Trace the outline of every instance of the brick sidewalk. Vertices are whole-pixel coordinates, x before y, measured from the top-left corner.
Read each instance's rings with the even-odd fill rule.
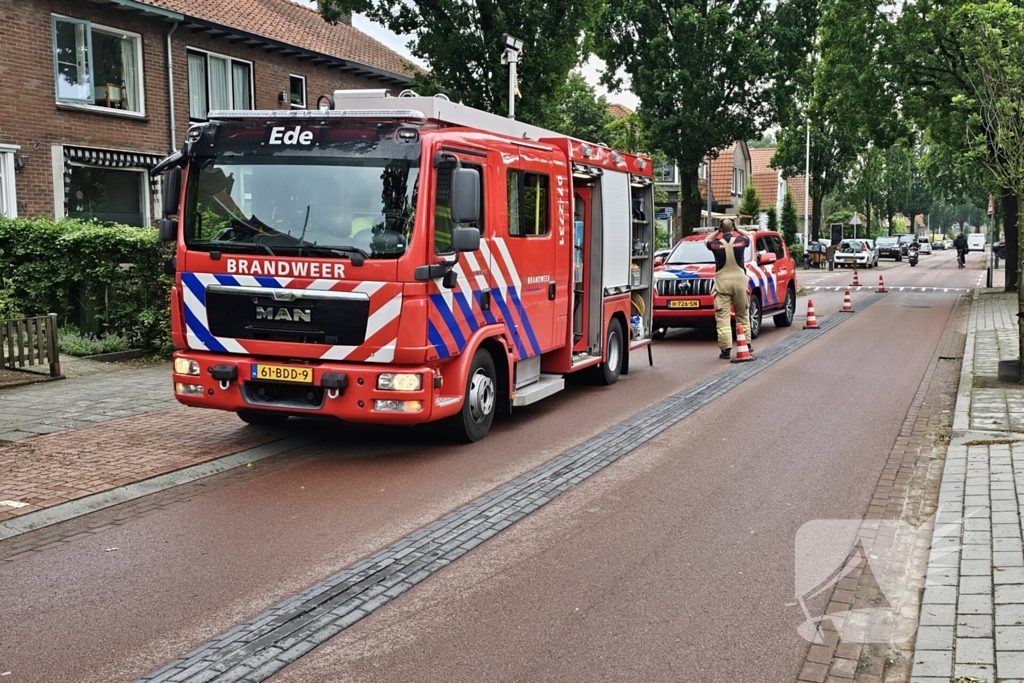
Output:
[[[152,367],[124,370],[73,379],[0,389],[0,442],[21,440],[41,434],[46,434],[93,425],[115,419],[169,409],[179,405],[173,395],[169,364],[164,364]]]
[[[270,429],[247,426],[231,413],[179,407],[145,415],[111,420],[105,423],[36,437],[28,440],[0,445],[0,522],[59,504],[177,470],[278,440],[294,433],[285,429]]]
[[[997,382],[998,361],[1018,358],[1017,294],[991,289],[978,291],[972,309],[950,445],[940,488],[939,503],[941,511],[936,518],[914,660],[912,683],[948,683],[966,676],[989,683],[1024,681],[1024,552],[1021,525],[1024,491],[1024,386]],[[993,284],[1002,287],[1001,272]]]

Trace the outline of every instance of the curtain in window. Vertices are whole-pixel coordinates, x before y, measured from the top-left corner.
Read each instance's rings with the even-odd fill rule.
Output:
[[[189,52],[188,57],[189,103],[189,116],[193,119],[205,119],[208,113],[207,96],[206,61],[203,55]]]
[[[251,92],[250,85],[250,69],[249,65],[235,62],[232,67],[233,108],[237,110],[248,109],[252,108]]]
[[[122,68],[124,91],[124,108],[131,111],[140,111],[140,99],[139,95],[140,77],[138,67],[135,38],[125,36],[121,41]]]
[[[229,85],[228,60],[210,55],[208,59],[209,63],[209,76],[210,110],[226,110],[231,109]]]

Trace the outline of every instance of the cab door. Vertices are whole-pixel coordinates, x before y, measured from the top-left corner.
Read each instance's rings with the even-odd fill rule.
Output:
[[[770,236],[766,235],[756,235],[754,259],[755,271],[758,277],[761,290],[763,309],[769,309],[780,305],[778,285],[779,278],[775,274],[776,263],[761,265],[760,260],[764,254],[775,254]]]
[[[565,283],[559,283],[555,268],[557,229],[557,167],[549,151],[520,146],[514,160],[506,157],[504,219],[494,230],[492,244],[488,245],[491,271],[500,293],[495,300],[512,333],[519,359],[537,356],[561,345],[555,334],[556,304],[560,301],[565,302],[568,295]]]

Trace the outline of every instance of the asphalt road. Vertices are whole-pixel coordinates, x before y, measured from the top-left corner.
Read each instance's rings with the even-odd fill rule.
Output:
[[[793,600],[793,537],[802,522],[823,517],[861,516],[956,296],[897,292],[702,410],[617,464],[512,527],[278,675],[274,680],[622,680],[793,681],[807,646],[795,633],[800,614],[782,605]],[[190,487],[183,503],[180,491],[153,495],[151,511],[0,564],[0,672],[12,671],[3,681],[131,681],[295,593],[642,409],[723,368],[711,333],[680,331],[655,346],[655,368],[634,361],[634,372],[612,388],[576,387],[500,422],[484,442],[461,449],[437,443],[428,428],[401,430],[309,425],[325,442]],[[905,263],[886,270],[886,285],[973,287],[980,273],[977,262],[958,272],[953,254],[936,253],[911,270]],[[759,348],[801,331],[806,299],[800,299],[799,320],[787,331],[764,325]],[[851,273],[798,273],[802,284],[847,285]],[[819,317],[839,309],[842,292],[813,294]],[[73,536],[89,519],[85,518],[62,525]]]

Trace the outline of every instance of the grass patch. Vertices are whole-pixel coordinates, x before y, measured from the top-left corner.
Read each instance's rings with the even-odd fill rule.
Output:
[[[1020,439],[992,439],[990,440],[973,440],[965,443],[964,446],[982,446],[1005,445],[1009,445],[1022,442]]]

